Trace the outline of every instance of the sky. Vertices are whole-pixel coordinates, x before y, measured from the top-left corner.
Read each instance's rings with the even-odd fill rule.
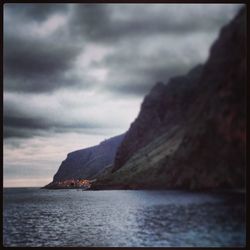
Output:
[[[69,152],[95,145],[108,138],[125,132],[138,114],[143,99],[158,80],[166,83],[172,77],[185,74],[196,65],[205,62],[208,58],[210,46],[218,36],[220,29],[233,18],[241,6],[237,4],[4,4],[4,32],[3,36],[4,48],[3,64],[4,72],[3,84],[4,88],[3,98],[4,103],[3,178],[4,187],[16,187],[43,186],[52,181],[54,175]]]

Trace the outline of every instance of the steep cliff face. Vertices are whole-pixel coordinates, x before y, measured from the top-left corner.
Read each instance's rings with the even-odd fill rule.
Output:
[[[139,114],[135,121],[131,124],[130,128],[126,134],[124,139],[118,149],[115,159],[113,172],[122,167],[135,152],[149,143],[159,135],[163,134],[174,126],[182,124],[186,122],[188,113],[187,112],[193,100],[197,87],[198,81],[200,77],[203,67],[199,65],[188,73],[186,76],[175,77],[166,85],[160,82],[156,84],[145,98],[141,106],[141,109]]]
[[[243,8],[233,21],[222,29],[219,38],[212,46],[210,56],[204,68],[199,87],[200,89],[191,111],[193,115],[186,134],[180,146],[172,158],[164,161],[161,168],[166,177],[166,183],[170,186],[205,187],[244,187],[245,168],[246,164],[245,158],[246,136],[246,47],[246,10]]]
[[[104,185],[109,186],[145,187],[192,188],[239,187],[244,187],[246,131],[246,10],[242,9],[238,15],[226,26],[221,31],[219,37],[211,48],[209,59],[203,67],[198,67],[191,71],[187,76],[174,78],[166,85],[158,83],[146,97],[141,107],[140,114],[132,124],[117,152],[113,168],[106,172],[96,183],[96,187]]]
[[[120,136],[113,137],[100,143],[99,145],[84,149],[75,151],[68,154],[66,159],[62,162],[57,172],[54,177],[53,182],[56,182],[71,179],[90,179],[94,177],[100,171],[101,171],[107,166],[113,163],[114,158],[117,148],[120,144],[124,136],[125,135],[118,135]]]

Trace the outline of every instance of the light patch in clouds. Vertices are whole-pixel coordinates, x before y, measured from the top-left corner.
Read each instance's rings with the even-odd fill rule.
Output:
[[[104,68],[98,68],[90,70],[89,74],[91,74],[89,75],[95,78],[93,79],[95,79],[99,82],[104,82],[107,78],[108,73],[108,69]]]
[[[98,83],[103,82],[107,80],[108,82],[108,78],[107,78],[109,70],[105,65],[99,66],[98,65],[106,56],[112,52],[112,49],[108,47],[101,46],[97,44],[91,43],[87,43],[84,48],[82,52],[81,51],[75,60],[74,65],[72,72],[72,74],[76,75],[80,78],[85,79],[89,79],[88,81],[93,83],[93,85],[98,85]]]
[[[96,62],[100,62],[104,57],[105,56],[111,52],[112,50],[111,48],[107,48],[103,46],[97,45],[99,44],[89,43],[88,45],[87,43],[83,50],[78,56],[76,59],[75,63],[75,67],[79,67],[80,69],[84,69],[85,67],[90,66],[91,63]]]
[[[67,19],[65,16],[65,15],[60,14],[56,14],[50,17],[44,22],[42,24],[34,23],[30,24],[32,25],[31,34],[38,35],[39,35],[42,37],[48,36],[52,34],[62,27],[67,23]]]

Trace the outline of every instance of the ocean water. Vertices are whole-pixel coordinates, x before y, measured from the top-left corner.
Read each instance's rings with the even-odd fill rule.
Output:
[[[245,246],[246,237],[245,226],[245,196],[241,193],[201,193],[177,191],[140,191],[136,190],[100,191],[54,190],[48,190],[36,188],[3,188],[3,246],[66,246],[79,247],[83,246],[108,247],[218,247],[236,247]]]

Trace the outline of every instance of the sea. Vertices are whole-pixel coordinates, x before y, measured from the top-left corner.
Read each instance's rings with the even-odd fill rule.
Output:
[[[17,246],[22,247],[26,246],[35,247],[41,246],[48,247],[246,247],[246,219],[245,194],[237,191],[233,192],[223,191],[215,193],[211,192],[158,191],[138,190],[85,191],[73,189],[51,190],[36,188],[3,188],[3,245],[7,247]]]

